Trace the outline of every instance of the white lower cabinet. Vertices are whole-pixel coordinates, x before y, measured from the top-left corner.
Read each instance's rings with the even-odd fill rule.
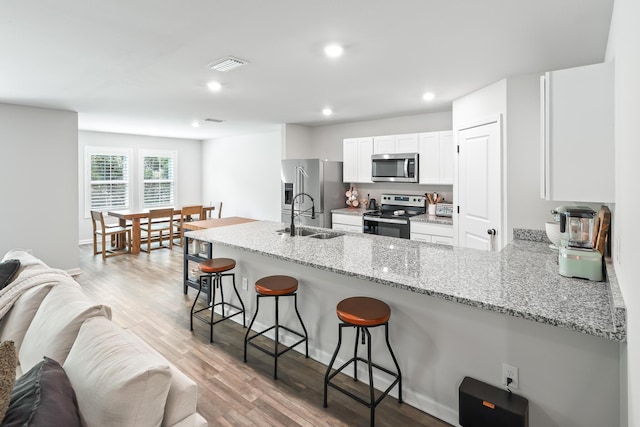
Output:
[[[412,221],[411,226],[410,239],[412,240],[445,245],[453,245],[453,229],[452,225],[418,222]]]
[[[363,233],[363,217],[360,215],[338,214],[334,213],[332,215],[332,229],[340,231],[345,231],[359,233]]]

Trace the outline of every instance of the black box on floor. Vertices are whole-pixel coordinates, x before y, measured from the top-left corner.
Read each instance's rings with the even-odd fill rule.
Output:
[[[520,396],[469,377],[465,377],[459,388],[459,424],[464,427],[528,427],[528,400]]]

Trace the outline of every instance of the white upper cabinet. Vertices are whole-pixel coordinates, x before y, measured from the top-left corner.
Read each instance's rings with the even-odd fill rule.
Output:
[[[418,134],[403,134],[399,135],[377,136],[373,138],[374,148],[374,154],[410,153],[418,152]]]
[[[420,164],[419,171],[419,184],[453,184],[454,154],[452,131],[443,131],[441,132],[435,132],[421,133],[419,136],[419,160]]]
[[[373,137],[366,137],[364,138],[348,138],[343,140],[343,182],[350,183],[358,182],[371,183],[371,156],[373,153]]]
[[[548,72],[541,79],[541,197],[547,200],[582,202],[614,202],[614,181],[613,177],[614,157],[614,110],[613,63],[604,63],[563,70]]]

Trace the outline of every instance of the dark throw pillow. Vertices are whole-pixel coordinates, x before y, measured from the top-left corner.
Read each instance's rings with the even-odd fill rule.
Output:
[[[4,417],[10,401],[11,395],[15,382],[17,358],[15,345],[13,341],[3,341],[0,345],[0,420]]]
[[[16,259],[11,259],[0,263],[0,289],[2,289],[10,283],[15,277],[20,267],[20,261]]]
[[[22,376],[16,380],[9,405],[1,426],[25,426],[36,427],[63,426],[69,427],[82,426],[81,418],[75,393],[62,367],[55,360],[44,357],[43,361],[39,363]]]

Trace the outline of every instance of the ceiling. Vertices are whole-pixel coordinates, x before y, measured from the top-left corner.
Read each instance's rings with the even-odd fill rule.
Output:
[[[452,100],[506,77],[603,62],[614,0],[249,0],[37,0],[3,0],[0,4],[0,102],[78,111],[79,129],[197,139],[208,139],[243,133],[261,132],[283,123],[319,125],[450,110]],[[207,65],[230,54],[251,63],[224,74],[210,69]],[[322,50],[328,42],[340,42],[346,50],[340,59],[328,59]],[[192,120],[219,119],[225,122],[191,127]],[[214,79],[224,86],[219,92],[208,91],[206,84]],[[437,95],[430,103],[421,99],[426,90]],[[335,111],[331,117],[321,115],[327,105]]]

